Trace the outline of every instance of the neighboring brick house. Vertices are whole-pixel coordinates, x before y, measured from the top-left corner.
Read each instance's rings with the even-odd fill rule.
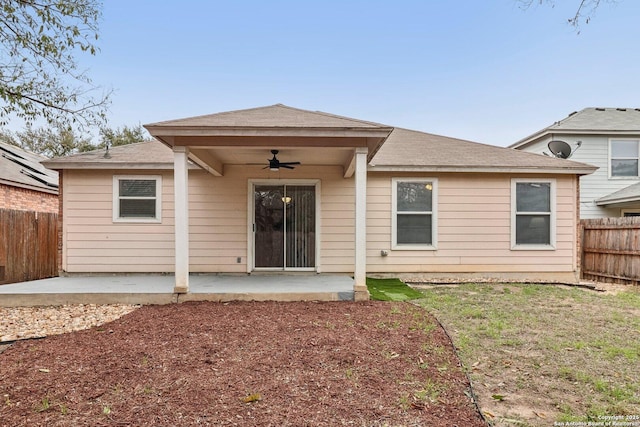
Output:
[[[40,162],[46,158],[26,151],[18,147],[0,142],[0,209],[7,209],[54,213],[58,213],[58,173],[43,166]]]

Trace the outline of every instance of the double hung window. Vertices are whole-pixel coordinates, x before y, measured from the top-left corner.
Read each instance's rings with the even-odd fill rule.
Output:
[[[639,177],[640,140],[629,140],[624,139],[620,140],[610,140],[610,177]]]
[[[161,176],[141,176],[114,176],[113,185],[113,218],[114,222],[160,222],[161,218]]]
[[[533,180],[513,179],[512,184],[512,228],[511,237],[513,249],[553,249],[555,245],[555,180]]]
[[[396,249],[436,249],[436,221],[437,179],[393,179],[392,195],[393,201],[392,233],[393,237],[392,247]]]

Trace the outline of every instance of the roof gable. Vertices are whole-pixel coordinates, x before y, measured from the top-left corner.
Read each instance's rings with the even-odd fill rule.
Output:
[[[145,125],[145,127],[225,127],[234,128],[243,127],[262,128],[377,128],[386,126],[381,124],[359,120],[317,111],[311,111],[299,109],[280,104],[270,106],[225,112],[180,119],[160,122]]]

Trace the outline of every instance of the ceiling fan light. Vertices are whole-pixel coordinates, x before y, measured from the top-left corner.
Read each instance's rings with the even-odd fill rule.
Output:
[[[279,167],[270,167],[269,170],[272,171],[279,171]]]

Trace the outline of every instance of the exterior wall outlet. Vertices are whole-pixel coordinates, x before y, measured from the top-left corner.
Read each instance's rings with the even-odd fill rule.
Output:
[[[241,257],[237,257],[237,263],[240,264],[241,262]]]

